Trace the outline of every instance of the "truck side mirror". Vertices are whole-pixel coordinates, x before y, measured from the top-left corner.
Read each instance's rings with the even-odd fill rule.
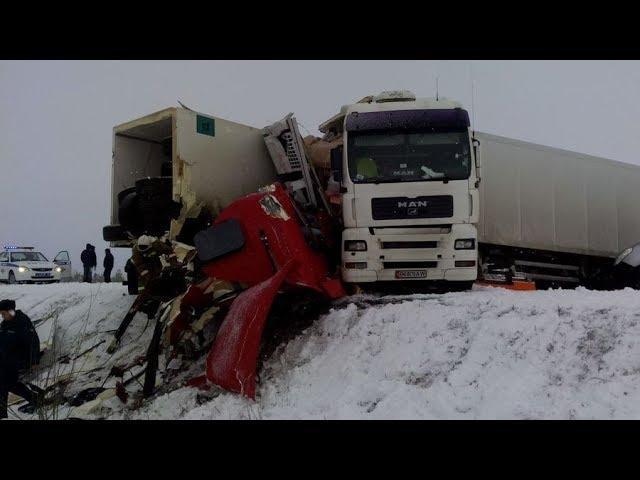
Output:
[[[343,169],[342,165],[343,157],[343,146],[338,146],[331,149],[330,153],[331,167],[332,175],[333,179],[337,182],[341,182],[343,177]]]
[[[481,154],[480,141],[474,137],[472,141],[473,143],[474,158],[475,164],[476,174],[477,180],[474,188],[478,188],[481,178]]]

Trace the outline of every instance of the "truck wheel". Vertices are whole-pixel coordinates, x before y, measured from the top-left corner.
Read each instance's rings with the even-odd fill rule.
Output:
[[[178,217],[180,210],[180,205],[173,201],[172,196],[172,181],[171,177],[153,177],[138,180],[135,185],[137,194],[138,203],[138,211],[144,230],[152,235],[160,235],[169,229],[170,219]]]
[[[14,284],[18,283],[16,281],[15,275],[12,270],[11,272],[10,270],[8,278],[8,283],[10,284]]]
[[[135,236],[139,236],[143,230],[139,213],[138,204],[138,196],[136,192],[129,189],[127,194],[122,197],[119,201],[117,220],[123,230],[131,232]]]

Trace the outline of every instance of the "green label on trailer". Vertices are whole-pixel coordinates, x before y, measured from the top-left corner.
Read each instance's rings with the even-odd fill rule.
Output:
[[[199,115],[197,115],[197,133],[211,136],[215,136],[215,124],[213,119]]]

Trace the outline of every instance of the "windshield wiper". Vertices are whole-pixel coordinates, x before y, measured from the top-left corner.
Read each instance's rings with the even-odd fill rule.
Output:
[[[396,180],[398,179],[381,176],[377,176],[375,177],[370,177],[366,179],[365,179],[364,183],[372,183],[376,184],[383,183],[393,183],[399,180]]]

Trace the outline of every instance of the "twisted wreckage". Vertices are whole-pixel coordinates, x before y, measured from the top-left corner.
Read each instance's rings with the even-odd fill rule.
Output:
[[[203,115],[184,108],[172,108],[114,128],[112,225],[103,228],[103,237],[115,247],[132,247],[132,255],[126,266],[128,291],[137,296],[106,349],[115,354],[124,334],[138,312],[146,313],[156,324],[144,360],[143,397],[151,396],[158,388],[160,364],[168,371],[162,377],[167,381],[177,369],[187,370],[191,362],[206,355],[205,371],[185,379],[187,384],[207,390],[212,384],[254,399],[259,353],[279,338],[276,329],[263,334],[275,298],[281,295],[293,317],[310,305],[321,305],[345,295],[338,268],[340,247],[336,239],[337,218],[326,196],[328,168],[325,162],[320,164],[321,181],[292,115],[262,130]],[[306,143],[315,143],[324,141],[312,137]]]

